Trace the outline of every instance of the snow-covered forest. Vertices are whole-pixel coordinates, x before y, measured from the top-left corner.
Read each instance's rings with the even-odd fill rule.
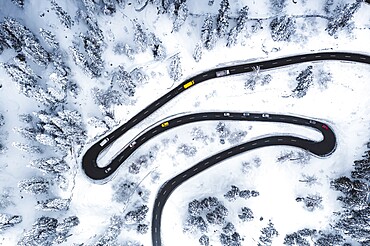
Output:
[[[263,135],[276,134],[292,134],[316,140],[321,137],[316,131],[296,126],[251,122],[198,122],[170,131],[152,139],[133,154],[111,179],[102,184],[90,180],[81,169],[81,157],[91,145],[181,82],[203,71],[228,64],[237,64],[257,59],[267,59],[316,51],[346,51],[370,55],[368,45],[370,38],[370,4],[360,0],[202,0],[46,0],[42,1],[20,0],[2,0],[0,7],[0,245],[117,245],[128,246],[151,245],[151,220],[153,203],[158,190],[164,182],[210,155]],[[368,65],[335,61],[319,61],[262,71],[258,67],[251,73],[210,80],[185,92],[136,126],[113,145],[102,162],[131,141],[140,132],[167,117],[182,112],[220,111],[225,112],[270,112],[299,115],[328,122],[334,127],[338,142],[337,150],[328,158],[317,158],[302,150],[280,146],[259,149],[227,160],[186,182],[172,194],[163,212],[162,239],[164,245],[370,245],[370,109],[369,86],[370,70]]]

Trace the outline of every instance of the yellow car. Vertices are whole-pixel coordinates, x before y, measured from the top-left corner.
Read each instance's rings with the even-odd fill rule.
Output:
[[[194,83],[194,80],[191,81],[187,83],[183,86],[185,90],[186,89],[190,87],[190,86],[194,85],[195,81]]]
[[[164,122],[166,123],[162,123],[161,126],[162,127],[164,128],[168,126],[169,124],[169,122]]]

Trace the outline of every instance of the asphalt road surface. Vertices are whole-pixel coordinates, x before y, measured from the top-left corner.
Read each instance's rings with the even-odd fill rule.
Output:
[[[160,227],[163,207],[173,190],[190,178],[210,167],[228,158],[246,151],[267,146],[280,145],[299,147],[319,156],[326,156],[331,154],[335,150],[336,142],[334,133],[330,127],[324,123],[298,117],[283,115],[270,114],[266,115],[258,113],[226,113],[214,112],[200,113],[182,116],[169,120],[158,125],[145,132],[136,139],[132,141],[130,145],[124,149],[105,167],[98,167],[97,163],[97,159],[100,153],[120,137],[134,126],[150,115],[159,108],[184,91],[198,84],[210,79],[244,73],[253,71],[257,68],[263,70],[285,66],[299,63],[326,60],[333,60],[355,62],[370,64],[370,56],[360,54],[341,52],[320,52],[318,53],[299,55],[270,60],[253,62],[240,65],[236,65],[213,69],[195,76],[185,81],[151,104],[144,109],[127,122],[90,147],[82,158],[82,167],[88,177],[94,180],[101,180],[105,179],[114,173],[119,167],[134,151],[148,140],[164,131],[181,125],[199,121],[212,120],[235,120],[281,122],[312,127],[320,131],[323,135],[323,140],[318,142],[293,136],[274,136],[266,137],[248,142],[234,147],[212,156],[204,160],[168,181],[162,186],[156,198],[153,210],[152,219],[152,240],[153,246],[161,246]]]
[[[304,126],[311,127],[321,132],[324,139],[318,142],[293,136],[288,136],[284,135],[278,136],[271,136],[258,139],[236,146],[214,155],[198,163],[190,168],[164,183],[160,189],[155,200],[152,216],[152,242],[153,246],[161,246],[161,237],[160,233],[162,212],[165,204],[167,200],[173,191],[184,182],[203,171],[222,161],[231,157],[250,150],[263,147],[279,145],[291,146],[304,149],[318,156],[323,157],[329,155],[335,150],[336,144],[336,140],[335,135],[331,128],[326,124],[318,121],[294,116],[274,114],[268,114],[242,113],[225,113],[230,115],[228,117],[221,113],[214,112],[204,114],[200,113],[186,116],[176,119],[169,123],[168,128],[172,124],[177,126],[185,121],[187,123],[208,119],[217,120],[239,120],[271,122],[281,122]]]
[[[109,146],[126,132],[175,97],[184,91],[194,87],[198,84],[210,79],[244,73],[253,71],[257,66],[261,70],[263,70],[285,66],[299,63],[326,60],[334,60],[356,62],[370,64],[370,56],[362,54],[339,52],[320,52],[318,53],[298,55],[262,61],[258,61],[245,64],[225,67],[213,69],[195,76],[180,84],[166,94],[149,105],[124,124],[93,145],[87,150],[82,159],[82,167],[86,175],[93,180],[101,180],[105,179],[114,173],[119,167],[139,145],[138,144],[132,148],[127,148],[115,158],[106,167],[98,167],[97,163],[97,159],[100,153]],[[153,136],[147,134],[144,140],[147,140]],[[154,129],[152,134],[155,134]],[[157,127],[158,131],[161,130]]]

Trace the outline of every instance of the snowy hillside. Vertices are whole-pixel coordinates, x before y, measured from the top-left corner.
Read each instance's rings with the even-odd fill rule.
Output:
[[[193,76],[216,67],[321,51],[344,51],[369,55],[370,25],[370,4],[353,0],[165,0],[2,0],[0,7],[0,245],[121,245],[125,246],[152,245],[151,220],[154,200],[161,185],[174,176],[210,156],[236,145],[265,136],[288,134],[318,141],[323,136],[310,128],[281,123],[224,121],[208,121],[194,123],[168,130],[137,149],[109,180],[99,182],[88,179],[81,167],[81,158],[90,146],[173,88]],[[256,68],[254,72],[209,80],[186,91],[149,116],[116,141],[98,162],[102,166],[141,132],[179,113],[216,111],[225,112],[264,112],[294,115],[320,120],[332,126],[338,140],[336,151],[326,158],[318,158],[300,149],[283,146],[261,148],[233,157],[190,179],[173,192],[163,210],[161,233],[162,245],[370,245],[370,169],[370,128],[369,65],[343,61],[315,61],[266,70]]]

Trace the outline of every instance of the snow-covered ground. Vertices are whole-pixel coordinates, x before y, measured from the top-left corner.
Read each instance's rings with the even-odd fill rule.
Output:
[[[287,147],[271,147],[255,150],[227,160],[187,181],[173,193],[165,206],[162,224],[162,238],[164,245],[198,245],[200,234],[194,235],[183,233],[183,224],[186,218],[187,205],[191,200],[211,196],[219,198],[229,210],[228,220],[232,222],[244,240],[241,245],[257,245],[260,230],[271,220],[279,233],[272,245],[281,245],[285,235],[303,228],[327,229],[332,219],[333,212],[340,210],[340,204],[336,199],[338,193],[328,186],[331,179],[350,173],[353,161],[362,155],[370,136],[370,102],[368,81],[370,70],[368,65],[335,61],[324,61],[300,64],[260,72],[209,80],[186,91],[140,123],[113,145],[110,154],[120,149],[145,129],[169,116],[184,112],[220,111],[225,112],[266,112],[299,115],[324,121],[332,126],[337,136],[338,144],[336,151],[327,158],[311,157],[308,163],[303,164],[293,161],[277,162],[277,158],[284,152],[298,149]],[[141,12],[135,12],[133,8],[141,5],[134,1],[111,17],[102,15],[97,16],[98,23],[103,32],[107,46],[102,55],[107,73],[101,77],[92,79],[73,63],[69,48],[80,32],[84,32],[86,27],[77,21],[71,29],[62,27],[50,7],[50,2],[25,1],[25,7],[22,11],[9,1],[0,3],[0,17],[9,16],[17,18],[36,34],[41,27],[55,32],[62,50],[66,51],[67,62],[72,68],[72,77],[82,89],[77,99],[69,98],[69,106],[79,110],[87,127],[88,140],[81,153],[87,150],[99,133],[93,126],[87,124],[89,117],[103,115],[92,99],[91,91],[92,87],[107,88],[110,81],[108,74],[114,68],[122,64],[127,71],[140,67],[148,77],[147,81],[137,87],[135,96],[130,103],[113,107],[116,124],[124,122],[179,83],[203,71],[227,64],[245,62],[251,59],[262,60],[323,50],[356,52],[370,55],[367,48],[370,37],[370,5],[363,4],[353,19],[355,27],[349,35],[346,31],[340,31],[337,38],[330,37],[325,30],[327,20],[316,17],[296,19],[297,33],[291,42],[276,42],[271,39],[268,19],[262,21],[261,29],[233,47],[226,47],[225,39],[219,40],[211,52],[204,49],[202,59],[196,63],[192,56],[195,46],[200,40],[200,32],[206,13],[217,14],[220,0],[209,6],[207,1],[190,0],[187,5],[191,14],[179,32],[171,32],[172,23],[166,15],[157,16],[156,7],[149,5]],[[264,135],[292,134],[320,141],[321,135],[311,129],[283,124],[275,124],[248,122],[224,122],[231,134],[244,132],[245,136],[239,139],[227,136],[223,145],[216,130],[218,122],[201,122],[170,130],[152,139],[134,153],[120,168],[111,180],[105,184],[94,183],[86,177],[81,169],[81,156],[70,155],[67,159],[72,169],[68,175],[69,187],[63,190],[55,186],[46,194],[36,196],[20,192],[17,185],[20,180],[42,174],[38,170],[27,167],[30,160],[38,158],[36,154],[31,155],[20,151],[12,146],[12,142],[26,142],[13,128],[22,127],[17,115],[43,109],[43,105],[18,93],[16,86],[2,67],[0,73],[0,113],[4,115],[6,124],[0,128],[1,141],[8,149],[6,153],[0,156],[0,193],[9,188],[13,205],[0,209],[0,213],[23,215],[23,222],[0,233],[0,245],[16,245],[22,234],[30,229],[35,220],[41,216],[50,216],[58,219],[73,215],[79,216],[80,224],[71,231],[72,235],[62,245],[85,243],[91,246],[107,230],[112,216],[124,214],[143,203],[150,207],[144,224],[150,224],[152,207],[157,191],[165,181],[207,157],[232,146]],[[167,58],[163,61],[154,61],[150,50],[136,55],[134,60],[113,53],[113,46],[119,41],[133,46],[133,18],[137,18],[147,32],[154,32],[162,41],[167,51]],[[117,186],[123,179],[139,183],[139,187],[150,191],[149,199],[145,201],[135,193],[127,204],[113,200]],[[268,1],[240,1],[230,1],[231,15],[237,17],[237,11],[248,4],[250,18],[268,18],[272,16]],[[324,14],[322,8],[324,1],[299,1],[295,4],[287,0],[286,15]],[[309,65],[313,65],[313,85],[307,90],[307,95],[299,99],[289,96],[297,84],[295,77]],[[34,208],[38,201],[55,196],[71,199],[70,209],[65,212],[51,212],[39,211]],[[246,200],[240,198],[233,202],[228,202],[223,196],[232,184],[244,189],[253,189],[260,192],[260,196]],[[117,241],[123,244],[127,240],[135,240],[146,246],[151,244],[151,232],[139,236],[131,226],[123,226]],[[309,194],[320,194],[323,198],[322,208],[309,213],[295,198]],[[168,75],[167,68],[171,56],[178,53],[181,58],[182,78],[174,83]],[[151,151],[154,157],[138,174],[129,173],[129,164]],[[257,84],[254,90],[246,89],[245,82],[254,75],[260,78],[269,74],[272,79],[266,86]],[[243,206],[251,208],[256,218],[250,222],[240,222],[237,215]],[[57,1],[74,19],[80,1]],[[303,174],[316,176],[319,182],[311,187],[299,181]],[[320,69],[332,75],[325,89],[318,83]],[[16,54],[13,50],[5,50],[0,56],[0,63],[10,62]],[[261,158],[261,164],[243,172],[243,162],[252,162],[256,158]],[[217,232],[209,232],[212,245],[220,245]],[[194,155],[186,156],[179,148],[184,144],[193,150]],[[49,74],[38,67],[37,73],[48,80]],[[52,150],[44,155],[54,155]]]

